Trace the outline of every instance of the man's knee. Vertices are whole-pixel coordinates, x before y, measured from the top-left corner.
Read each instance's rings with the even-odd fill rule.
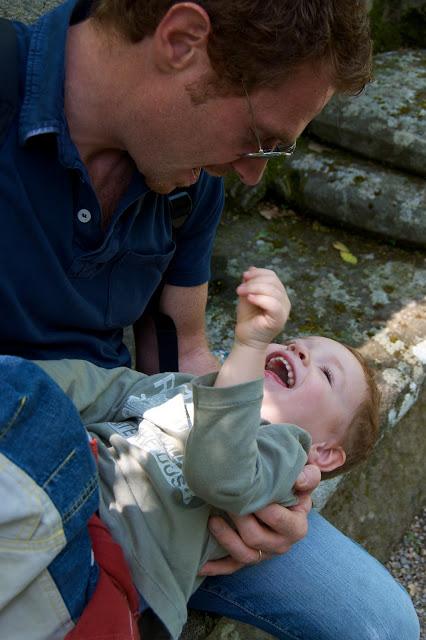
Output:
[[[335,634],[323,636],[328,640],[361,640],[409,640],[418,640],[420,635],[419,621],[410,598],[406,592],[395,582],[389,589],[389,599],[383,594],[375,600],[366,598],[363,607],[361,602],[363,594],[359,594],[358,602],[350,610],[346,607],[341,609],[336,605],[334,623]]]

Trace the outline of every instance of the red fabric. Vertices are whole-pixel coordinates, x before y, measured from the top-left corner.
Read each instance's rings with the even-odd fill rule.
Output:
[[[84,610],[74,629],[66,635],[65,640],[141,640],[137,624],[139,599],[122,551],[119,545],[114,542],[110,533],[98,516],[94,515],[89,521],[88,527],[95,559],[99,567],[99,579],[94,594]],[[96,441],[92,439],[91,444],[93,453],[97,458]]]

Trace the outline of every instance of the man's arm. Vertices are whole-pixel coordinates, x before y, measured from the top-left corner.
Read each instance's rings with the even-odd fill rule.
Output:
[[[219,369],[219,364],[216,358],[211,354],[208,344],[205,329],[205,311],[207,300],[207,283],[192,287],[182,287],[166,284],[162,292],[159,304],[159,311],[172,319],[176,328],[178,344],[179,371],[191,373],[195,375],[200,375]],[[154,324],[151,317],[141,319],[134,327],[136,350],[136,368],[141,371],[150,374],[158,372],[159,368],[158,357],[158,347]]]

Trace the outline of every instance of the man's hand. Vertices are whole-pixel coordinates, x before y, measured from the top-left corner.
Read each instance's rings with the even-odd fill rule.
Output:
[[[299,499],[298,505],[288,508],[275,504],[270,505],[252,515],[242,516],[231,516],[235,526],[234,530],[223,518],[216,516],[210,518],[209,525],[210,531],[216,539],[229,553],[228,557],[206,563],[200,571],[200,575],[205,576],[223,575],[230,574],[247,565],[255,564],[264,559],[287,552],[293,544],[302,539],[308,531],[307,516],[312,506],[311,493],[318,485],[320,480],[320,472],[317,466],[307,465],[300,474],[294,487]]]

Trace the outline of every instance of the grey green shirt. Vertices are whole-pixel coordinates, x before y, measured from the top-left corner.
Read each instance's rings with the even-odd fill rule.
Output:
[[[292,486],[305,463],[311,441],[308,433],[293,425],[261,423],[260,412],[263,390],[263,379],[227,388],[213,388],[216,374],[195,378],[188,374],[172,373],[149,376],[124,368],[105,370],[83,361],[63,360],[38,363],[62,388],[75,404],[87,429],[98,439],[101,495],[100,514],[123,549],[137,589],[164,623],[174,638],[178,637],[186,620],[186,602],[203,580],[196,575],[205,561],[226,555],[208,531],[207,523],[213,509],[246,515],[273,502],[295,504]]]

